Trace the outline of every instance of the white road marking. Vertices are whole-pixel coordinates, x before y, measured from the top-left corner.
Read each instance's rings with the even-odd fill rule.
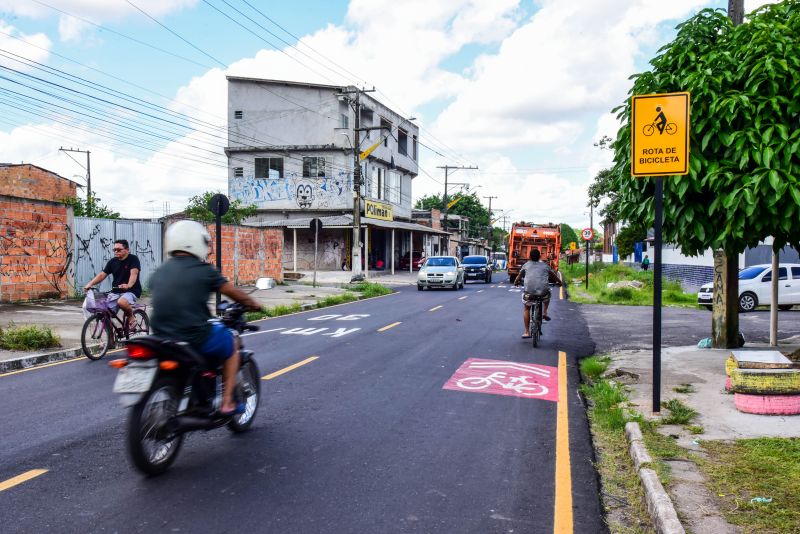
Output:
[[[463,297],[459,297],[458,300],[463,300],[469,297],[465,296],[461,296]]]
[[[470,363],[469,368],[492,369],[496,368],[500,369],[504,368],[525,371],[545,377],[550,377],[550,371],[536,366],[514,363],[476,362]]]
[[[337,338],[354,332],[360,330],[360,328],[353,328],[349,329],[345,328],[339,328],[334,332],[324,333],[321,335],[328,336]]]

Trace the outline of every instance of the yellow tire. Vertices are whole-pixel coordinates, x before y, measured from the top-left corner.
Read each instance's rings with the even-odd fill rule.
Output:
[[[794,369],[737,369],[732,370],[730,375],[733,392],[760,395],[789,395],[800,394],[800,370]]]

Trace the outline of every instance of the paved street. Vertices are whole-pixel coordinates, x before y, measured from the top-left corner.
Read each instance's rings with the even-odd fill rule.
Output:
[[[170,472],[150,480],[131,470],[124,453],[125,413],[110,390],[115,374],[102,362],[79,361],[0,376],[0,428],[5,429],[0,457],[0,482],[38,468],[48,471],[0,493],[0,522],[5,532],[153,532],[247,531],[266,532],[553,532],[554,523],[573,526],[575,532],[603,532],[596,478],[584,410],[577,394],[576,359],[594,351],[586,324],[570,301],[554,299],[541,348],[533,349],[521,335],[519,294],[506,286],[470,284],[463,291],[420,291],[406,287],[394,295],[260,322],[263,331],[248,336],[246,344],[255,351],[263,377],[305,362],[262,383],[264,398],[252,432],[234,438],[224,429],[190,435]],[[500,395],[463,388],[456,378],[499,370],[509,375],[532,371],[548,388],[548,394],[534,397],[499,387]],[[559,382],[559,364],[569,383]]]

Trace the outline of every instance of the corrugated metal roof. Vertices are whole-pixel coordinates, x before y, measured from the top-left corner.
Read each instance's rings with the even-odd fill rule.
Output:
[[[447,232],[430,228],[431,227],[413,223],[398,221],[387,221],[376,219],[361,217],[361,223],[362,227],[367,225],[388,228],[400,229],[426,233],[447,235]],[[272,227],[299,228],[310,228],[311,220],[315,217],[302,217],[304,218],[287,219],[283,219],[268,221],[252,222],[247,224],[249,226]],[[321,220],[324,228],[351,228],[353,225],[353,216],[349,214],[317,217]]]

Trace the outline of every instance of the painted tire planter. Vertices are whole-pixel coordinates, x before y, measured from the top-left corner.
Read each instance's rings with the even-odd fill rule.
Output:
[[[800,394],[800,370],[794,369],[737,369],[731,371],[730,377],[733,392],[757,395],[791,395]]]
[[[725,382],[725,390],[726,392],[730,392],[732,389],[732,385],[730,376],[727,376]]]
[[[740,393],[735,393],[734,398],[735,406],[740,412],[753,414],[766,415],[800,415],[800,395],[755,395]]]
[[[738,364],[736,360],[733,356],[729,356],[726,360],[725,365],[726,374],[729,378],[731,374],[733,370],[738,368]]]

